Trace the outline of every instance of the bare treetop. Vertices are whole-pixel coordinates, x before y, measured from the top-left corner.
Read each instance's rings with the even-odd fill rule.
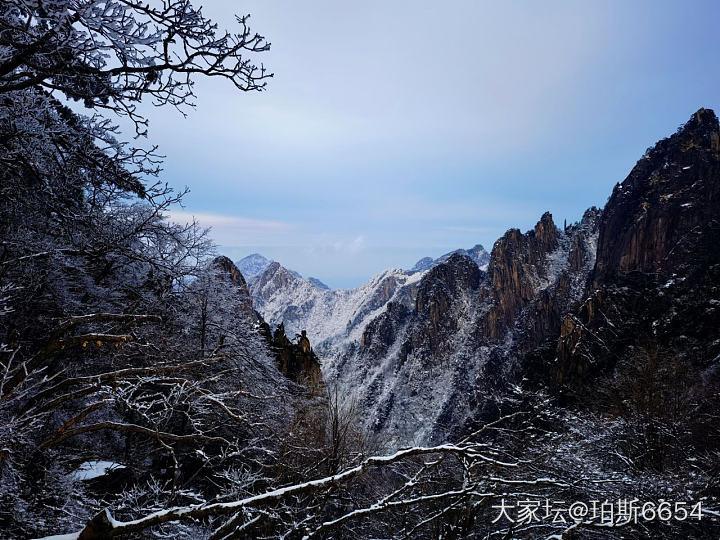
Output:
[[[82,101],[87,107],[105,109],[132,119],[138,134],[146,134],[147,120],[137,112],[136,104],[149,95],[156,106],[171,105],[182,111],[185,106],[193,106],[193,76],[197,74],[228,79],[241,91],[262,90],[271,74],[254,60],[255,53],[267,51],[270,45],[263,36],[252,32],[248,24],[249,16],[235,17],[241,29],[236,33],[219,30],[218,25],[206,17],[187,0],[154,0],[148,3],[129,0],[6,0],[0,4],[0,94],[37,86],[61,92],[71,99]]]

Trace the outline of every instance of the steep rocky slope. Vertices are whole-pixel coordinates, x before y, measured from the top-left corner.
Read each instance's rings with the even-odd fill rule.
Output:
[[[654,355],[669,357],[682,364],[684,372],[698,371],[705,380],[713,378],[720,355],[720,169],[720,131],[715,113],[701,108],[675,135],[661,141],[647,152],[624,181],[615,187],[600,222],[597,261],[586,300],[580,309],[564,317],[556,352],[557,360],[548,367],[557,381],[580,390],[631,357]]]
[[[392,444],[440,440],[461,429],[482,404],[486,395],[517,374],[521,368],[518,358],[544,342],[552,328],[558,327],[562,313],[581,300],[587,278],[593,265],[599,212],[591,209],[580,223],[562,231],[556,228],[549,214],[545,214],[534,229],[524,234],[517,230],[508,231],[493,247],[487,272],[482,271],[470,258],[456,254],[423,275],[413,305],[390,302],[384,311],[367,325],[359,341],[347,343],[326,369],[326,379],[335,380],[361,403],[368,427],[386,435]]]

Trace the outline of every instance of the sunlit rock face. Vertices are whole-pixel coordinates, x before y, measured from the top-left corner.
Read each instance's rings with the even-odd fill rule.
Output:
[[[493,248],[488,268],[488,285],[485,289],[488,299],[493,303],[484,319],[481,323],[485,337],[491,340],[499,339],[514,321],[519,312],[536,297],[541,282],[548,279],[553,269],[547,264],[549,255],[557,249],[559,233],[550,214],[545,213],[532,231],[523,234],[517,229],[512,229],[496,242]]]

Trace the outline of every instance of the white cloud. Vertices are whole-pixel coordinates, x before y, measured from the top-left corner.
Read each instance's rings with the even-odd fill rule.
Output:
[[[286,245],[295,233],[296,226],[294,224],[270,220],[262,220],[212,213],[203,213],[173,210],[169,212],[170,219],[175,222],[186,223],[196,220],[201,226],[211,228],[210,237],[217,243],[224,246],[234,246],[238,247],[251,246]]]
[[[367,245],[366,239],[364,235],[360,235],[347,239],[332,238],[325,234],[320,234],[313,241],[309,242],[305,250],[308,255],[326,255],[330,254],[337,255],[357,255],[366,249]]]
[[[339,243],[338,250],[353,254],[361,252],[365,247],[365,237],[362,235],[360,235],[348,242]]]

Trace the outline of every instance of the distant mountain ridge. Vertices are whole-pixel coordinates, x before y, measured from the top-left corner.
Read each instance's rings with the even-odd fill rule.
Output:
[[[315,277],[304,278],[299,274],[259,254],[253,254],[237,262],[238,268],[248,267],[251,273],[248,282],[255,306],[272,327],[283,323],[289,333],[299,333],[305,329],[318,350],[331,357],[341,344],[359,339],[372,317],[378,315],[390,302],[411,307],[414,303],[418,284],[423,274],[454,256],[461,257],[486,270],[490,255],[479,243],[470,249],[458,249],[434,259],[427,257],[417,262],[411,270],[391,269],[379,273],[357,288],[344,290],[332,290]],[[263,271],[255,273],[261,266]]]
[[[418,273],[411,275],[400,269],[392,269],[380,273],[361,286],[354,289],[344,290],[333,290],[320,286],[312,278],[306,279],[299,277],[278,263],[273,261],[263,273],[251,280],[249,286],[255,307],[272,327],[282,324],[290,335],[305,330],[318,353],[330,354],[337,343],[359,339],[368,321],[384,310],[388,302],[392,301],[409,305],[414,301],[415,287],[422,274]]]
[[[261,273],[273,262],[259,253],[253,253],[235,262],[235,266],[239,269],[246,281],[248,281]]]
[[[274,261],[273,261],[258,253],[253,253],[235,262],[235,265],[240,271],[248,283],[263,273]],[[308,277],[307,279],[311,284],[320,289],[329,290],[330,288],[320,280],[314,277]],[[300,273],[291,269],[286,270],[299,279],[304,279]]]
[[[423,272],[445,262],[454,255],[463,255],[468,257],[476,263],[481,270],[486,270],[490,259],[490,255],[481,244],[477,244],[469,249],[458,249],[447,253],[436,259],[429,257],[424,257],[417,261],[416,263],[407,273]]]

